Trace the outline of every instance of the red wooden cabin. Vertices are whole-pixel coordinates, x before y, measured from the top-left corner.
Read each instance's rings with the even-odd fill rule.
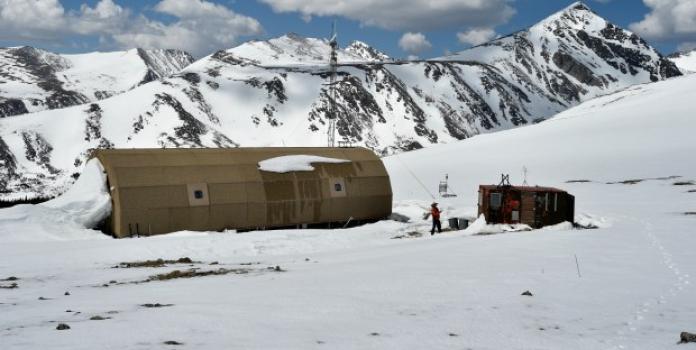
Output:
[[[479,215],[484,214],[487,222],[497,224],[526,224],[534,228],[539,228],[567,221],[574,222],[574,197],[566,192],[557,188],[533,186],[512,186],[508,184],[500,185],[480,185],[479,190],[479,199],[478,208]]]

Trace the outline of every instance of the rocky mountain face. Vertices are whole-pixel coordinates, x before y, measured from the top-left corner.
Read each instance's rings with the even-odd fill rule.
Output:
[[[121,52],[95,53],[71,55],[61,55],[30,47],[18,47],[16,48],[0,48],[0,118],[44,110],[62,108],[102,100],[111,96],[125,92],[145,83],[168,77],[193,62],[193,57],[186,52],[175,50],[153,50],[135,49]]]
[[[677,67],[685,74],[692,73],[696,73],[696,49],[694,50],[682,52],[675,53],[667,57],[673,62],[674,62]]]
[[[583,101],[637,84],[661,80],[682,74],[677,67],[639,37],[604,20],[582,3],[576,3],[530,28],[451,56],[416,62],[396,61],[363,43],[357,42],[340,51],[336,95],[338,140],[371,148],[381,154],[390,154],[539,122]],[[30,197],[59,192],[79,174],[91,149],[101,147],[224,147],[251,146],[326,146],[330,102],[328,57],[330,50],[327,41],[287,35],[270,41],[253,41],[234,48],[217,52],[192,64],[174,76],[147,84],[111,98],[73,107],[0,120],[0,193],[0,198]]]

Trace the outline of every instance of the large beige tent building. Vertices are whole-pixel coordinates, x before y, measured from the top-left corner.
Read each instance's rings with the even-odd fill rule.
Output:
[[[389,177],[382,162],[372,151],[362,148],[237,148],[233,149],[121,149],[97,150],[93,154],[102,164],[106,172],[113,203],[112,215],[105,227],[116,237],[160,234],[184,230],[217,231],[228,229],[246,230],[344,223],[348,221],[371,221],[386,218],[391,214],[392,192]],[[303,161],[307,163],[304,167],[297,168]],[[268,170],[261,164],[271,164]]]

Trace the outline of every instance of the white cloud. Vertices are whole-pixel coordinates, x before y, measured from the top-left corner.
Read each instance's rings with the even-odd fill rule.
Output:
[[[432,45],[422,33],[415,33],[409,32],[404,34],[400,39],[398,44],[401,49],[411,54],[417,54],[426,50],[431,49]]]
[[[171,24],[166,25],[156,21],[147,21],[141,24],[141,28],[114,35],[114,40],[123,46],[132,46],[161,48],[184,47],[195,55],[199,55],[234,45],[240,36],[245,36],[259,34],[263,31],[261,24],[255,19],[236,13],[224,6],[201,0],[162,0],[154,7],[155,11],[177,17],[178,21]]]
[[[471,27],[489,27],[504,23],[515,13],[508,0],[363,0],[341,1],[309,0],[260,0],[272,7],[275,12],[297,12],[304,16],[340,16],[361,22],[364,25],[379,27],[392,30],[404,30],[417,31],[466,26]]]
[[[46,40],[51,39],[56,31],[61,31],[66,23],[65,11],[62,5],[56,0],[42,0],[38,1],[16,0],[0,0],[0,38],[5,39],[23,39]]]
[[[474,28],[467,31],[457,33],[457,37],[460,43],[464,44],[473,45],[479,45],[494,39],[497,35],[494,29],[488,28]]]
[[[172,16],[176,19],[169,24],[148,18],[143,15],[134,15],[132,11],[119,5],[112,0],[101,0],[93,7],[83,4],[78,11],[67,12],[58,0],[0,0],[0,39],[11,40],[33,40],[56,41],[71,36],[97,36],[101,45],[122,48],[142,47],[147,48],[175,48],[187,50],[195,55],[202,55],[218,49],[233,46],[241,36],[260,34],[263,30],[261,25],[256,19],[236,13],[227,7],[204,0],[161,0],[152,8],[157,12]]]
[[[630,25],[630,29],[636,32],[647,39],[656,40],[677,40],[692,41],[696,40],[696,1],[692,0],[644,0],[644,4],[652,10],[645,16],[643,20]]]
[[[124,8],[118,5],[111,0],[100,0],[93,8],[83,4],[80,8],[80,13],[76,14],[72,14],[68,17],[69,21],[69,25],[66,29],[82,35],[101,34],[99,35],[115,34],[125,30],[132,24],[130,10]]]

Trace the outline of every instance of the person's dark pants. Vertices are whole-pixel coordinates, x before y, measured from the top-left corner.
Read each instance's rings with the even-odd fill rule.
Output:
[[[439,219],[433,219],[431,233],[431,235],[435,235],[434,234],[436,227],[439,234],[440,233],[442,232],[441,227],[441,223]]]

